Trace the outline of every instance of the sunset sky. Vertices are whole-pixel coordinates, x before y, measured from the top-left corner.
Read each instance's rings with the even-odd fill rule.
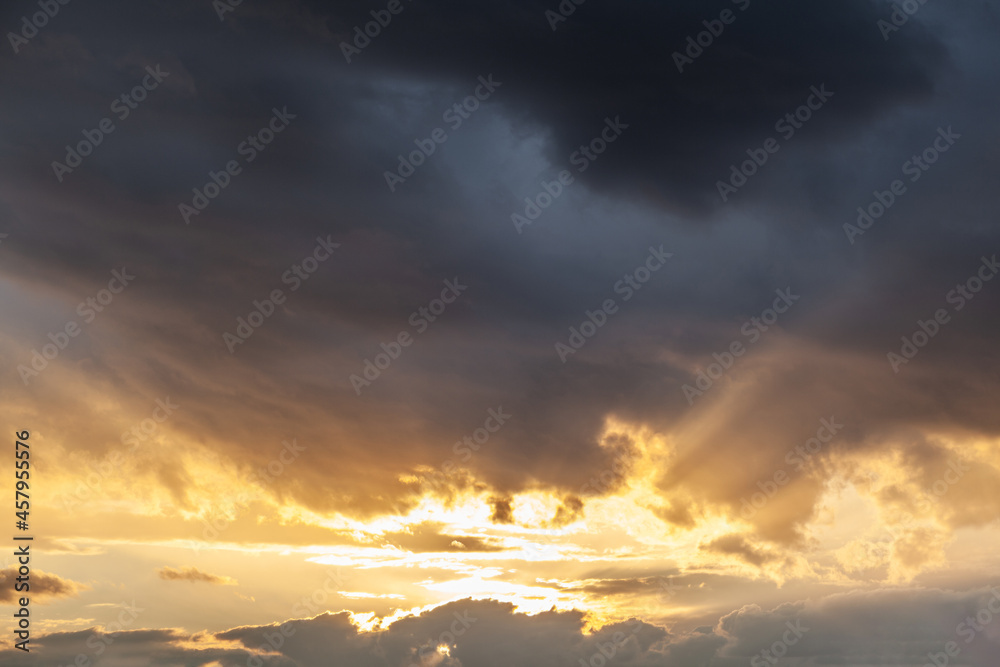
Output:
[[[3,493],[12,498],[15,431],[31,432],[31,653],[14,648],[14,541],[0,555],[0,665],[92,667],[606,667],[997,666],[1000,653],[1000,278],[997,186],[1000,175],[1000,2],[684,0],[458,2],[441,0],[154,0],[146,2],[15,0],[0,11],[0,422],[8,444]]]

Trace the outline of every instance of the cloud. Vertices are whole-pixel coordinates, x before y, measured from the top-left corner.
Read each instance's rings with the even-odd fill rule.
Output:
[[[753,2],[684,73],[671,58],[713,13],[700,2],[585,3],[553,32],[544,15],[555,3],[412,3],[355,63],[343,63],[338,46],[372,10],[365,2],[318,2],[243,6],[218,26],[203,3],[171,3],[143,12],[94,1],[69,29],[55,20],[5,74],[0,111],[11,129],[4,147],[0,291],[8,309],[0,355],[15,386],[22,365],[125,263],[139,278],[24,391],[4,395],[16,419],[53,435],[52,477],[92,498],[77,516],[59,519],[69,534],[116,535],[118,514],[96,511],[128,497],[140,539],[201,536],[180,518],[184,508],[203,507],[207,518],[227,516],[244,486],[202,484],[267,469],[291,433],[309,450],[269,483],[220,540],[344,544],[354,537],[304,523],[279,525],[273,507],[364,522],[415,506],[428,492],[404,480],[453,455],[452,444],[482,425],[485,410],[500,404],[516,416],[465,462],[442,498],[475,492],[498,529],[513,525],[518,493],[539,490],[565,502],[548,515],[554,527],[591,516],[582,485],[614,469],[616,450],[603,441],[609,417],[663,436],[674,447],[649,468],[612,475],[605,495],[626,494],[637,474],[656,475],[656,492],[643,500],[675,535],[693,534],[719,516],[738,522],[741,505],[781,469],[792,478],[749,522],[754,545],[727,544],[744,560],[761,562],[768,549],[807,551],[831,487],[893,461],[908,474],[870,492],[880,520],[894,527],[916,503],[915,487],[932,488],[948,453],[967,453],[976,466],[925,515],[934,528],[903,529],[891,546],[864,548],[869,569],[899,582],[941,562],[954,531],[991,525],[999,508],[998,481],[995,340],[1000,289],[990,283],[897,375],[884,357],[1000,244],[994,201],[997,97],[993,3],[928,8],[885,43],[875,23],[891,10],[885,3]],[[716,199],[714,183],[817,84],[836,95],[725,208]],[[160,60],[171,77],[61,185],[52,178],[50,162],[108,111],[108,102],[133,86],[148,60]],[[503,86],[397,193],[388,193],[383,175],[481,76],[492,72]],[[947,122],[964,136],[855,246],[845,240],[842,227]],[[185,226],[176,209],[280,105],[298,117],[194,222]],[[509,216],[565,166],[571,153],[616,115],[630,127],[524,235],[512,230]],[[410,325],[408,319],[457,274],[470,288],[358,397],[347,379]],[[786,285],[803,297],[692,406],[681,391],[730,346]],[[83,475],[166,395],[183,406],[118,477],[88,488]],[[392,527],[383,534],[412,551],[490,551],[496,543],[446,530],[414,534]],[[612,295],[621,311],[563,365],[552,346]],[[289,299],[232,355],[220,337],[278,286]],[[675,258],[626,303],[612,286],[662,242]],[[343,244],[294,294],[281,275],[310,252],[318,235]],[[833,413],[847,428],[800,471],[785,461]]]
[[[53,599],[74,597],[84,590],[90,590],[89,586],[49,573],[39,570],[32,570],[30,574],[29,589],[30,599],[45,602]],[[15,583],[19,576],[18,566],[14,565],[0,570],[0,603],[9,604],[15,604],[20,597],[28,593],[15,591]]]
[[[1000,590],[995,587],[961,592],[928,589],[859,591],[828,596],[817,601],[781,605],[767,612],[752,604],[720,618],[715,632],[727,638],[727,646],[720,652],[723,656],[745,659],[759,654],[786,638],[796,638],[796,642],[788,646],[786,660],[798,659],[819,662],[836,659],[857,664],[885,663],[886,656],[895,656],[889,664],[920,665],[928,662],[928,653],[940,653],[948,642],[956,642],[963,660],[976,667],[986,667],[999,642],[996,623],[1000,622]],[[983,621],[990,620],[975,630],[968,620],[981,613]],[[798,630],[788,635],[790,624]]]
[[[580,498],[571,495],[566,497],[558,508],[556,514],[551,521],[551,525],[555,527],[561,527],[572,523],[583,518],[584,503]]]
[[[778,558],[775,554],[766,551],[752,545],[744,536],[737,534],[732,534],[717,538],[708,543],[701,546],[702,550],[723,554],[736,556],[746,562],[759,567]]]
[[[440,551],[450,551],[493,552],[502,551],[504,547],[480,536],[468,535],[458,536],[441,533],[442,525],[437,523],[426,522],[418,525],[409,526],[407,532],[388,532],[383,537],[387,543],[414,553]]]
[[[493,523],[507,524],[514,523],[511,499],[495,497],[490,499],[490,503],[493,509],[490,519]]]
[[[694,0],[581,7],[553,32],[544,12],[554,9],[551,2],[526,0],[509,7],[429,2],[408,9],[394,35],[357,60],[415,78],[434,76],[471,84],[479,74],[494,73],[504,84],[495,95],[525,129],[538,128],[548,136],[546,156],[557,169],[567,167],[570,154],[598,134],[607,115],[630,124],[620,144],[613,145],[583,177],[588,184],[647,197],[668,207],[707,210],[716,179],[725,174],[728,163],[719,164],[716,158],[745,159],[744,149],[763,140],[777,120],[803,103],[811,86],[825,84],[836,93],[835,111],[799,140],[831,146],[837,136],[898,107],[927,99],[947,60],[947,49],[933,33],[917,29],[899,33],[887,44],[874,26],[884,13],[876,3],[854,0],[833,7],[805,6],[795,2],[746,3],[733,24],[682,73],[674,65],[673,54],[688,49],[687,39],[706,29],[702,21],[717,19],[719,11]],[[336,41],[349,40],[355,22],[364,16],[364,3],[314,3],[310,6],[330,13],[330,25]],[[629,36],[629,48],[603,49],[596,59],[592,45],[615,43],[624,30]]]
[[[957,591],[923,589],[840,593],[765,610],[751,604],[721,616],[715,625],[675,634],[635,619],[607,625],[592,633],[585,633],[585,617],[579,612],[545,612],[531,616],[514,612],[513,605],[489,601],[461,600],[437,607],[420,615],[401,618],[382,628],[364,632],[352,623],[348,613],[325,613],[310,619],[296,619],[269,625],[239,627],[217,633],[192,635],[176,630],[143,630],[119,632],[107,646],[106,660],[129,660],[137,666],[183,664],[199,667],[218,661],[226,665],[244,664],[254,654],[269,664],[287,667],[316,667],[329,663],[331,656],[346,667],[373,667],[379,664],[418,664],[540,667],[556,664],[577,664],[602,654],[607,665],[686,667],[693,664],[744,664],[783,643],[778,650],[783,660],[807,664],[845,661],[855,664],[920,665],[953,641],[966,665],[989,667],[1000,642],[1000,587]],[[69,663],[89,637],[112,639],[95,630],[40,636],[37,644],[53,664]],[[10,649],[0,652],[0,658],[13,667],[38,664],[35,658]]]
[[[169,581],[186,581],[194,583],[201,582],[217,585],[237,585],[237,581],[229,577],[212,574],[201,571],[194,567],[190,567],[179,569],[175,569],[167,566],[162,568],[157,571],[159,577],[164,580]]]

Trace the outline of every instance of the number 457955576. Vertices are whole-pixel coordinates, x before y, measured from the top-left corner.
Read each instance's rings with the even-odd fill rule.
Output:
[[[15,449],[15,455],[17,459],[15,475],[17,479],[15,496],[17,509],[26,510],[29,508],[29,496],[25,491],[29,489],[28,481],[30,474],[29,470],[30,466],[30,454],[28,442],[23,442],[29,439],[29,431],[16,432],[17,439]],[[25,500],[16,500],[22,496]]]

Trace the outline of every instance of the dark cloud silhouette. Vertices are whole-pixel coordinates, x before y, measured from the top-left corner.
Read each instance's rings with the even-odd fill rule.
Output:
[[[30,592],[30,600],[39,600],[43,602],[58,598],[72,597],[78,595],[81,591],[89,589],[87,585],[64,578],[58,575],[38,570],[31,570],[28,581],[29,588],[18,592],[15,588],[19,574],[18,566],[14,565],[0,571],[0,581],[3,585],[0,595],[0,603],[7,604],[17,604],[18,600]]]
[[[634,619],[608,625],[590,634],[583,633],[583,616],[575,612],[546,612],[530,616],[513,612],[511,604],[461,599],[415,617],[405,617],[380,630],[365,633],[349,622],[349,614],[323,614],[314,618],[290,620],[280,624],[236,628],[211,635],[188,635],[176,630],[138,630],[121,632],[107,645],[106,659],[130,660],[135,665],[207,665],[216,661],[225,665],[244,664],[255,656],[265,664],[286,667],[311,667],[328,664],[331,654],[351,667],[417,663],[432,659],[436,664],[495,666],[510,664],[533,666],[576,663],[601,654],[607,664],[682,667],[693,664],[735,664],[765,657],[761,651],[780,651],[782,659],[807,663],[832,660],[877,661],[888,652],[897,657],[893,664],[919,664],[953,641],[965,665],[988,667],[997,647],[991,627],[1000,608],[1000,591],[983,589],[960,592],[920,589],[830,595],[815,601],[785,604],[768,611],[751,604],[720,618],[716,624],[678,635]],[[77,651],[85,653],[85,640],[105,637],[99,630],[49,634],[38,639],[46,660],[71,662]],[[38,655],[7,649],[0,653],[6,664],[16,667],[42,664]],[[212,648],[197,648],[211,639]]]
[[[215,585],[234,585],[237,583],[232,579],[227,577],[204,572],[194,567],[180,568],[163,567],[156,572],[161,579],[168,581],[186,581],[194,583],[199,582],[207,583]]]

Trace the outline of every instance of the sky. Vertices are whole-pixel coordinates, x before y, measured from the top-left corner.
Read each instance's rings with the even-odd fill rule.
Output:
[[[130,3],[15,0],[0,10],[0,423],[10,452],[26,430],[30,447],[31,651],[20,650],[10,619],[0,634],[0,664],[15,666],[197,667],[527,667],[994,666],[1000,650],[1000,390],[997,180],[1000,2],[743,0],[681,1],[188,0]],[[0,558],[0,605],[7,620],[20,606],[14,540]]]

